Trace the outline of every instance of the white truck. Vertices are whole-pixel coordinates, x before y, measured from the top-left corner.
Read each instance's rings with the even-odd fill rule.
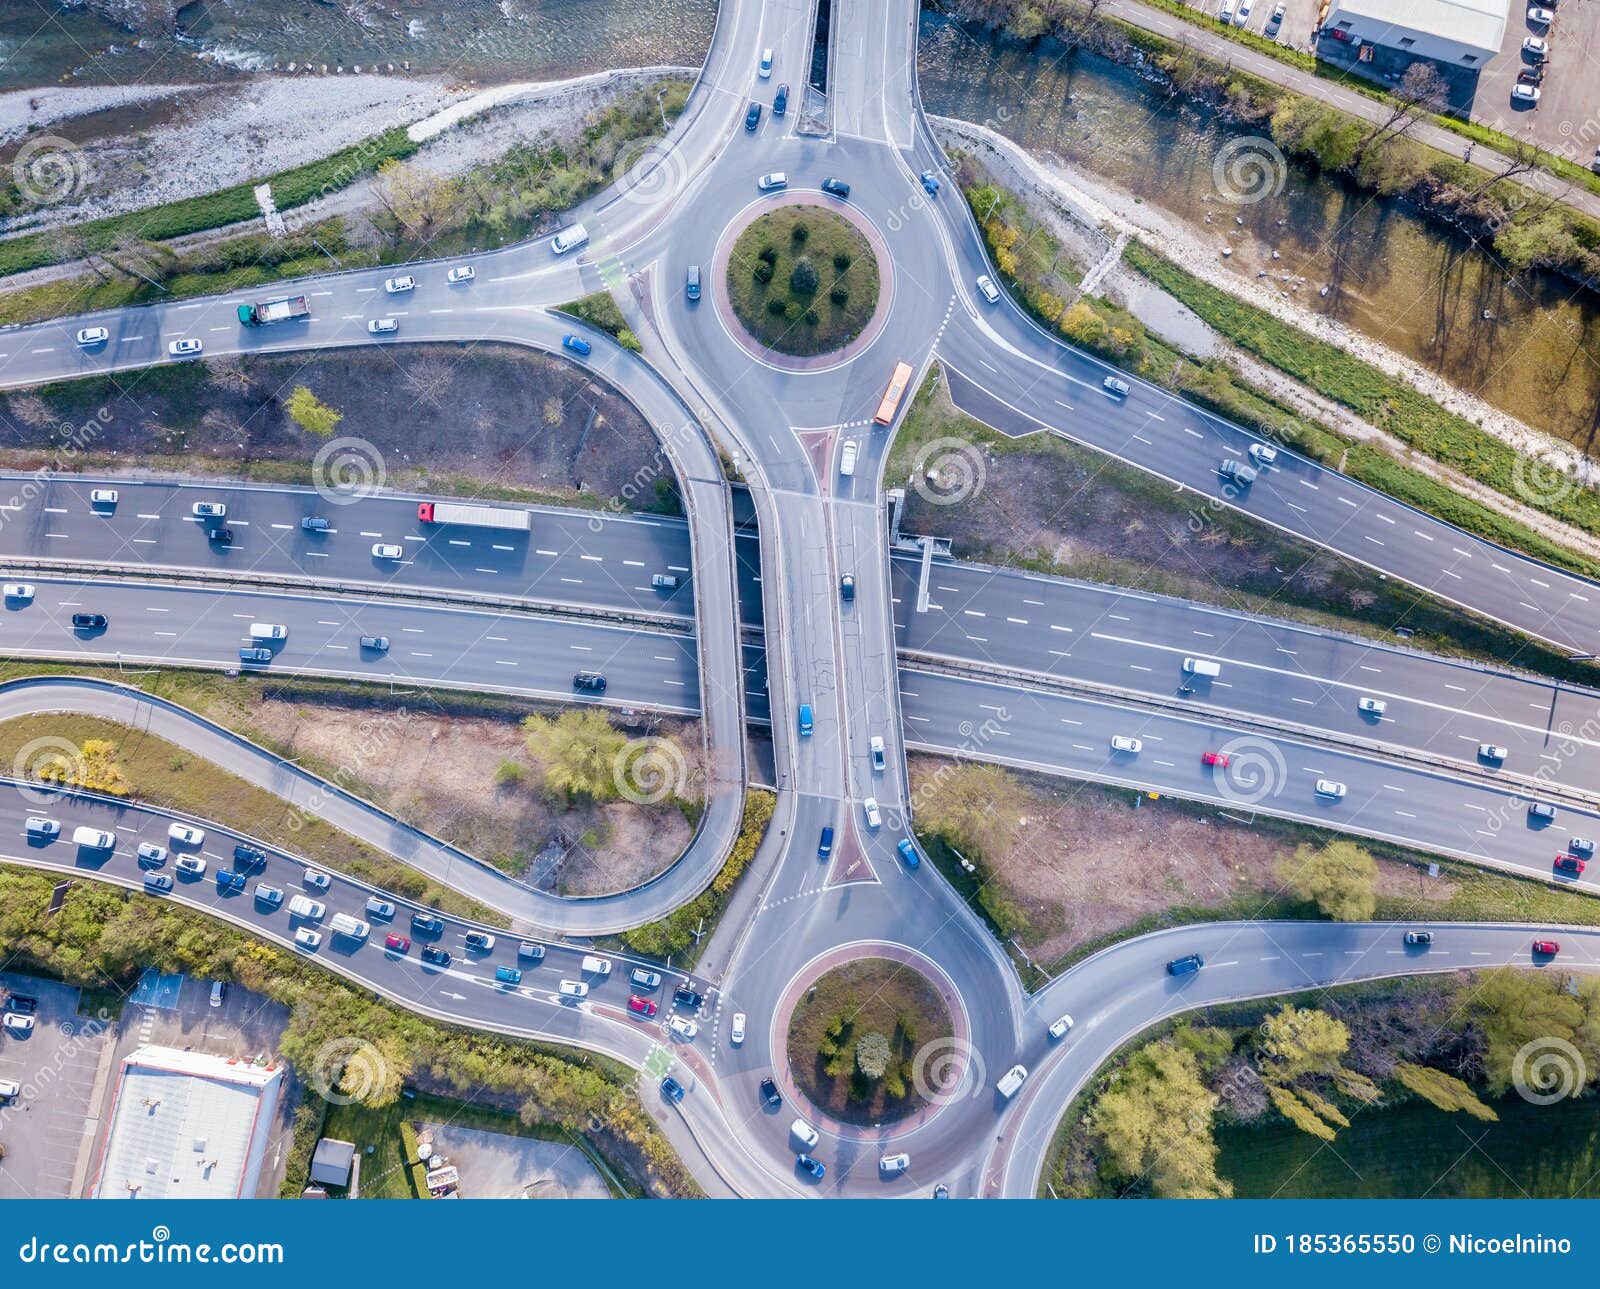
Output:
[[[237,312],[240,323],[247,326],[261,325],[310,316],[308,298],[302,295],[276,299],[254,304],[243,304],[238,306]]]
[[[431,524],[453,524],[531,532],[533,516],[532,510],[447,502],[421,502],[418,507],[419,522]]]
[[[347,913],[337,911],[329,920],[328,925],[333,934],[356,940],[365,941],[371,931],[368,923]]]

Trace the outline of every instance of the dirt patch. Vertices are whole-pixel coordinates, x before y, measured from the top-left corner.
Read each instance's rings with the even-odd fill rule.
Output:
[[[314,455],[325,442],[290,421],[284,406],[295,387],[304,385],[344,415],[333,434],[365,439],[377,449],[388,486],[416,490],[525,494],[567,501],[610,499],[646,480],[642,504],[674,508],[677,482],[649,425],[621,395],[563,361],[505,345],[467,344],[374,348],[280,357],[229,358],[70,382],[0,396],[0,466],[29,469],[54,460],[49,453],[69,436],[83,447],[65,464],[68,469],[138,468],[310,482]]]

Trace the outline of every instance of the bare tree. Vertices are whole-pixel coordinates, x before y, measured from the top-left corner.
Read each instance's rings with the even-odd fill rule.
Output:
[[[1442,76],[1432,63],[1419,61],[1408,67],[1390,98],[1389,111],[1358,144],[1353,155],[1353,164],[1357,166],[1372,147],[1390,138],[1404,137],[1424,116],[1440,111],[1447,101],[1448,88]]]

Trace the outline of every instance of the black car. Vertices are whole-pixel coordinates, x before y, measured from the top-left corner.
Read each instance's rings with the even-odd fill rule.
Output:
[[[674,993],[674,1001],[677,1005],[691,1009],[698,1009],[702,1001],[702,995],[687,986],[679,986]]]
[[[221,544],[231,544],[234,539],[233,529],[223,527],[211,529],[208,534],[211,541]]]
[[[841,599],[847,602],[853,601],[855,597],[855,582],[852,574],[845,574],[841,576],[839,587]]]
[[[759,127],[763,107],[757,102],[750,102],[745,119],[745,129],[750,132],[754,132]]]
[[[848,199],[850,192],[850,185],[843,181],[832,178],[825,178],[820,185],[822,192],[841,199]]]
[[[495,943],[495,937],[484,932],[478,931],[472,931],[465,934],[464,941],[468,949],[478,952],[485,953],[491,951]]]
[[[448,966],[451,961],[451,955],[449,951],[436,946],[423,946],[420,951],[420,957],[423,962],[432,965],[443,967]]]
[[[104,614],[96,613],[80,613],[72,614],[72,627],[77,630],[93,630],[104,629],[107,625],[107,619]]]
[[[239,869],[246,872],[265,867],[267,860],[265,853],[257,848],[241,843],[234,846],[233,855],[236,864]]]
[[[13,993],[8,996],[6,1005],[8,1010],[21,1014],[34,1014],[37,1010],[38,1002],[35,996]]]
[[[604,693],[606,689],[606,678],[603,674],[596,672],[582,672],[575,674],[573,680],[574,689],[596,693]]]
[[[789,88],[787,84],[780,84],[773,102],[772,109],[774,116],[785,116],[789,92]]]
[[[762,1080],[760,1084],[760,1093],[764,1104],[769,1108],[777,1108],[782,1106],[782,1097],[774,1080],[769,1077]]]
[[[426,934],[438,934],[444,931],[444,923],[442,919],[432,914],[420,912],[415,912],[411,918],[412,929],[415,933]]]

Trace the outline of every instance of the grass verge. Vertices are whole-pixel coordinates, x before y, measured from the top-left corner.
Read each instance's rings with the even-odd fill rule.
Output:
[[[628,327],[619,307],[608,292],[600,291],[560,306],[557,312],[567,314],[608,334],[623,348],[635,352],[641,349],[640,343],[635,335]]]

